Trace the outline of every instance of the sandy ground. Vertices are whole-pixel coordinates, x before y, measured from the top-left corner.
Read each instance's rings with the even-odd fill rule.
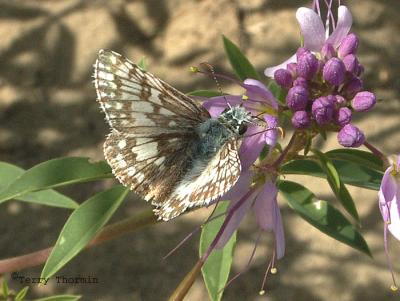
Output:
[[[151,71],[185,92],[200,88],[215,88],[214,82],[206,77],[188,75],[188,67],[207,60],[219,71],[229,73],[230,69],[224,57],[220,36],[222,32],[242,46],[259,71],[287,57],[297,46],[298,28],[294,16],[296,8],[306,2],[269,0],[235,1],[154,0],[142,1],[0,1],[0,160],[11,162],[26,168],[47,159],[69,155],[78,155],[102,159],[101,145],[108,130],[95,99],[95,92],[91,82],[92,66],[99,48],[107,48],[123,53],[134,60],[147,56]],[[249,270],[226,290],[224,300],[399,300],[400,295],[389,292],[390,279],[383,251],[382,223],[377,207],[376,192],[351,188],[362,219],[362,231],[374,255],[371,259],[323,235],[294,214],[282,198],[280,202],[286,231],[287,254],[278,264],[279,274],[268,279],[266,296],[258,296],[264,270],[271,253],[269,237],[265,237]],[[30,298],[63,293],[83,294],[82,300],[164,300],[194,263],[197,255],[197,236],[165,262],[161,258],[208,215],[206,210],[200,210],[168,224],[155,226],[83,252],[56,275],[71,277],[98,277],[100,284],[73,285],[59,284],[53,279],[44,287],[31,286]],[[398,53],[400,48],[400,3],[396,0],[348,1],[355,20],[353,30],[361,37],[360,60],[366,67],[366,87],[375,91],[381,101],[373,112],[361,116],[355,121],[365,132],[370,141],[378,145],[388,154],[399,152],[400,124],[400,61]],[[68,217],[69,211],[13,202],[8,202],[0,208],[0,257],[5,258],[44,248],[54,243],[61,228]],[[241,229],[235,256],[234,272],[244,269],[256,237],[254,218],[249,216]],[[105,187],[101,182],[66,188],[62,191],[80,201]],[[131,196],[119,210],[114,220],[134,214],[147,206]],[[319,180],[301,178],[302,182],[324,199],[334,201],[326,183]],[[207,294],[201,280],[197,279],[186,300],[207,300]],[[324,150],[339,147],[332,135],[327,142],[320,141],[316,144]],[[396,270],[400,273],[399,245],[393,244],[392,249]],[[40,267],[20,272],[26,276],[37,277],[40,273]],[[16,290],[22,285],[10,280],[10,286]]]

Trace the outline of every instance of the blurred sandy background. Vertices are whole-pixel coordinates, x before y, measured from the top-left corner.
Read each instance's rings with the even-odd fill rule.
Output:
[[[102,160],[101,146],[108,130],[97,104],[91,76],[97,52],[100,48],[108,48],[124,54],[136,61],[146,55],[150,71],[185,92],[201,88],[215,88],[215,83],[208,78],[189,74],[188,67],[208,60],[219,72],[231,72],[224,57],[220,34],[224,34],[239,44],[260,72],[267,66],[279,62],[293,52],[298,44],[298,29],[295,17],[296,8],[307,1],[254,0],[250,1],[196,0],[101,1],[34,0],[28,1],[0,1],[0,159],[27,168],[44,160],[61,156],[78,155]],[[378,210],[376,192],[351,188],[362,219],[362,231],[374,255],[373,260],[321,234],[297,216],[280,200],[286,230],[287,254],[279,263],[277,276],[268,277],[267,294],[262,297],[258,295],[264,271],[271,254],[269,236],[264,237],[249,270],[226,290],[224,300],[400,300],[400,295],[389,292],[390,276],[387,270],[383,250],[382,222]],[[200,210],[168,224],[158,225],[83,252],[56,275],[69,277],[82,276],[98,277],[100,284],[68,286],[51,281],[44,287],[31,286],[30,298],[64,293],[83,294],[82,300],[165,300],[196,260],[198,236],[164,262],[161,258],[208,215],[206,210]],[[346,1],[354,16],[354,30],[361,38],[360,58],[366,69],[366,87],[374,90],[382,101],[373,111],[358,118],[355,122],[366,132],[367,138],[388,153],[400,152],[400,57],[400,2],[396,0]],[[52,245],[70,213],[66,210],[9,202],[0,207],[0,258],[20,255]],[[235,256],[234,273],[245,267],[257,234],[253,217],[249,215],[241,230]],[[70,187],[62,190],[80,202],[104,187],[102,182]],[[147,206],[131,196],[120,209],[114,220],[134,214]],[[324,180],[302,179],[303,183],[324,199],[334,201]],[[202,301],[208,298],[202,280],[198,279],[186,300]],[[400,276],[399,243],[391,247],[396,269]],[[326,143],[319,140],[318,144],[323,150],[338,147],[334,136]],[[40,267],[21,272],[26,276],[39,277]],[[10,279],[10,286],[15,289],[22,286]]]

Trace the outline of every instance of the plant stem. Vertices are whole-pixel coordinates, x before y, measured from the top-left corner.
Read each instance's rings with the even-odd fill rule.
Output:
[[[368,148],[372,153],[378,157],[383,161],[383,165],[384,169],[385,169],[390,166],[390,163],[387,157],[379,150],[374,146],[367,141],[365,141],[364,144],[364,146]]]
[[[94,246],[136,230],[148,225],[157,223],[157,219],[152,211],[153,210],[146,210],[138,215],[128,218],[105,227],[86,247],[87,248]],[[17,271],[28,268],[40,265],[46,261],[52,251],[53,247],[44,249],[24,255],[6,259],[0,261],[0,274]]]
[[[276,169],[283,161],[288,153],[290,149],[293,145],[295,141],[296,135],[297,137],[297,132],[294,132],[288,144],[276,161],[272,164],[272,168],[273,167]]]
[[[185,297],[192,286],[195,280],[199,274],[203,265],[204,265],[205,261],[199,259],[192,269],[191,270],[180,283],[168,299],[168,301],[182,301]]]

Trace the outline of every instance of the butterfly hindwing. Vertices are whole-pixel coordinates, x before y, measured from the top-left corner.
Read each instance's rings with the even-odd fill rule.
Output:
[[[161,206],[155,210],[156,214],[162,219],[167,220],[174,218],[189,208],[208,205],[213,201],[227,192],[237,181],[240,175],[241,167],[238,152],[240,141],[233,138],[226,142],[206,166],[194,166],[181,182],[177,185],[171,195]]]

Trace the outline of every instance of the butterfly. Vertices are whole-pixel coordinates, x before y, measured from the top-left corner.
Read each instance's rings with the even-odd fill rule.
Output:
[[[241,167],[238,152],[244,134],[252,116],[241,106],[229,107],[217,118],[211,118],[210,113],[196,101],[150,73],[145,71],[121,55],[112,51],[100,50],[95,65],[94,80],[98,101],[104,113],[111,130],[104,143],[104,155],[117,179],[155,207],[154,212],[161,219],[166,221],[176,217],[188,210],[197,207],[207,206],[224,194],[237,182],[241,172]]]

